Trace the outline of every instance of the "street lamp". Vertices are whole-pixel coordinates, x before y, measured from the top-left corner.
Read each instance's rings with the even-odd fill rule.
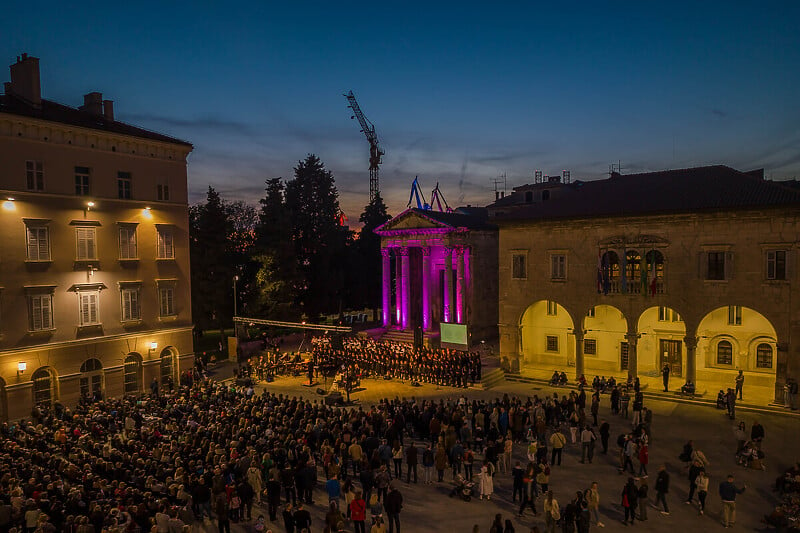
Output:
[[[238,332],[237,323],[235,319],[237,315],[238,293],[237,288],[237,283],[239,279],[239,275],[233,275],[233,306],[234,328],[234,337],[238,339]]]

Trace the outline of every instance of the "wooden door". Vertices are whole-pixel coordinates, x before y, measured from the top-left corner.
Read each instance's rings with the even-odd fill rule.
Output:
[[[682,377],[682,341],[674,340],[668,340],[662,339],[660,342],[660,361],[659,370],[662,369],[665,363],[669,363],[671,370],[671,376],[678,377]]]

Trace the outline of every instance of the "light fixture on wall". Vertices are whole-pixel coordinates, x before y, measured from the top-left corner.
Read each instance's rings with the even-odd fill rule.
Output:
[[[12,211],[15,210],[15,198],[9,196],[5,202],[3,202],[3,208],[8,211]]]
[[[152,342],[150,342],[149,347],[150,351],[155,351],[158,347],[158,343],[154,341]]]
[[[147,219],[151,219],[152,217],[151,207],[147,206],[142,211],[142,216]]]
[[[17,373],[18,377],[24,373],[27,368],[27,363],[23,361],[19,361],[17,365]]]

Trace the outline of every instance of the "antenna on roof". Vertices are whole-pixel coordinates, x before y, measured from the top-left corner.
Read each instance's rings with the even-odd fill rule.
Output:
[[[543,174],[542,170],[541,170],[536,169],[534,173],[534,184],[538,184],[542,183],[543,179]]]
[[[621,165],[621,160],[618,160],[618,162],[616,165],[613,163],[609,165],[609,176],[610,176],[615,173],[621,175],[623,167]]]
[[[507,184],[507,177],[505,171],[496,178],[489,180],[494,184],[495,200],[498,200],[505,197],[506,190]],[[502,183],[502,189],[497,188]]]

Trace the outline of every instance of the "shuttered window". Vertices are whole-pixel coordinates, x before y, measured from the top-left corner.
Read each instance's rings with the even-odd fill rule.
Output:
[[[136,226],[132,225],[128,225],[119,227],[119,259],[137,259],[138,257],[137,235]]]
[[[50,261],[49,228],[45,226],[26,226],[27,238],[27,260],[32,261]]]
[[[82,291],[78,293],[79,299],[79,322],[80,326],[99,325],[99,291]]]
[[[157,226],[157,259],[174,259],[173,232],[172,228],[167,226]]]
[[[139,287],[134,288],[125,288],[121,290],[122,321],[130,321],[139,320],[141,317],[139,302]]]
[[[29,306],[29,327],[30,331],[43,331],[53,329],[52,300],[52,294],[33,294],[28,296]]]
[[[93,227],[80,227],[76,229],[77,251],[76,259],[80,261],[83,260],[97,260],[96,233],[96,229]]]
[[[174,307],[174,289],[171,287],[159,287],[160,315],[162,317],[172,316],[175,314]]]

